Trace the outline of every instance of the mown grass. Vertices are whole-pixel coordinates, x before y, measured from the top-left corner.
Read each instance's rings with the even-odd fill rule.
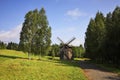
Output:
[[[40,60],[39,60],[35,57],[33,57],[33,60],[28,60],[27,58],[27,54],[26,54],[22,52],[10,50],[0,50],[0,80],[87,80],[87,79],[84,74],[82,70],[79,66],[75,61],[61,61],[57,58],[53,59],[55,60],[49,59],[51,57],[45,57]]]

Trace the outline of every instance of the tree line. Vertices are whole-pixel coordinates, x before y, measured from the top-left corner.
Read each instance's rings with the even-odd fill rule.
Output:
[[[49,48],[48,54],[43,54],[46,56],[52,56],[52,58],[57,57],[61,56],[60,55],[59,53],[60,49],[60,46],[62,46],[57,44],[53,44],[51,45],[50,46],[50,50]],[[85,50],[83,46],[81,45],[79,46],[72,46],[73,54],[75,58],[79,58],[84,57]],[[8,44],[1,41],[0,42],[0,49],[5,49],[14,50],[18,50],[16,51],[20,50],[18,46],[20,45],[18,44],[13,42],[9,42]],[[36,55],[36,54],[37,53],[33,54]],[[22,49],[21,51],[23,51]]]
[[[116,64],[114,65],[119,66],[120,64],[120,8],[118,5],[114,10],[113,12],[109,12],[105,17],[102,12],[97,12],[96,16],[94,17],[96,18],[91,18],[91,19],[89,23],[88,27],[85,34],[85,44],[84,44],[86,53],[85,56],[90,58],[96,61],[96,62],[103,63]]]
[[[7,44],[1,41],[0,42],[0,49],[7,49],[14,50],[18,50],[18,44],[13,42],[10,42]]]
[[[72,48],[74,58],[79,58],[84,57],[85,50],[83,46],[81,45],[79,46],[71,46]],[[51,48],[50,51],[48,55],[54,57],[52,58],[56,57],[59,57],[60,55],[59,50],[60,52],[60,46],[62,45],[54,44],[50,46],[52,47]]]

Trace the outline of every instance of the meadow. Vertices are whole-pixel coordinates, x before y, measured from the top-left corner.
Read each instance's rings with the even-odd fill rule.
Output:
[[[78,66],[80,65],[75,62],[77,61],[60,61],[59,58],[51,59],[51,57],[45,56],[44,58],[43,56],[41,60],[37,60],[39,59],[35,56],[32,56],[32,60],[28,60],[27,57],[27,53],[19,52],[21,51],[7,50],[0,50],[0,80],[87,80],[86,76],[84,75],[83,70]]]

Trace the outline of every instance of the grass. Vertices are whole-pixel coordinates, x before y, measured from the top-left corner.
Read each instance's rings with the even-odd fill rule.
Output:
[[[76,58],[73,60],[77,60],[86,61],[87,59],[87,61],[91,59],[87,58]]]
[[[53,59],[55,60],[49,59],[51,57],[45,57],[41,59],[43,60],[39,60],[35,57],[33,57],[33,60],[28,60],[27,58],[27,54],[24,53],[19,51],[7,50],[0,50],[0,80],[87,80],[87,79],[84,74],[82,70],[79,66],[75,61],[61,61],[57,58]]]

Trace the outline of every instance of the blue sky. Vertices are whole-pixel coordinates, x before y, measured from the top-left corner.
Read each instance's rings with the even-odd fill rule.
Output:
[[[49,24],[52,28],[52,43],[57,43],[57,44],[61,43],[57,40],[57,37],[60,37],[65,43],[73,37],[77,37],[75,38],[77,39],[70,44],[79,46],[80,44],[84,44],[84,40],[85,34],[86,29],[89,22],[90,18],[94,17],[97,12],[100,11],[105,15],[109,12],[112,12],[115,8],[116,6],[120,6],[120,0],[0,0],[0,40],[4,41],[5,42],[9,42],[11,41],[19,43],[19,34],[21,30],[22,24],[24,21],[24,17],[27,12],[31,10],[37,9],[40,10],[42,6],[43,7],[45,8],[47,17],[49,22]]]

